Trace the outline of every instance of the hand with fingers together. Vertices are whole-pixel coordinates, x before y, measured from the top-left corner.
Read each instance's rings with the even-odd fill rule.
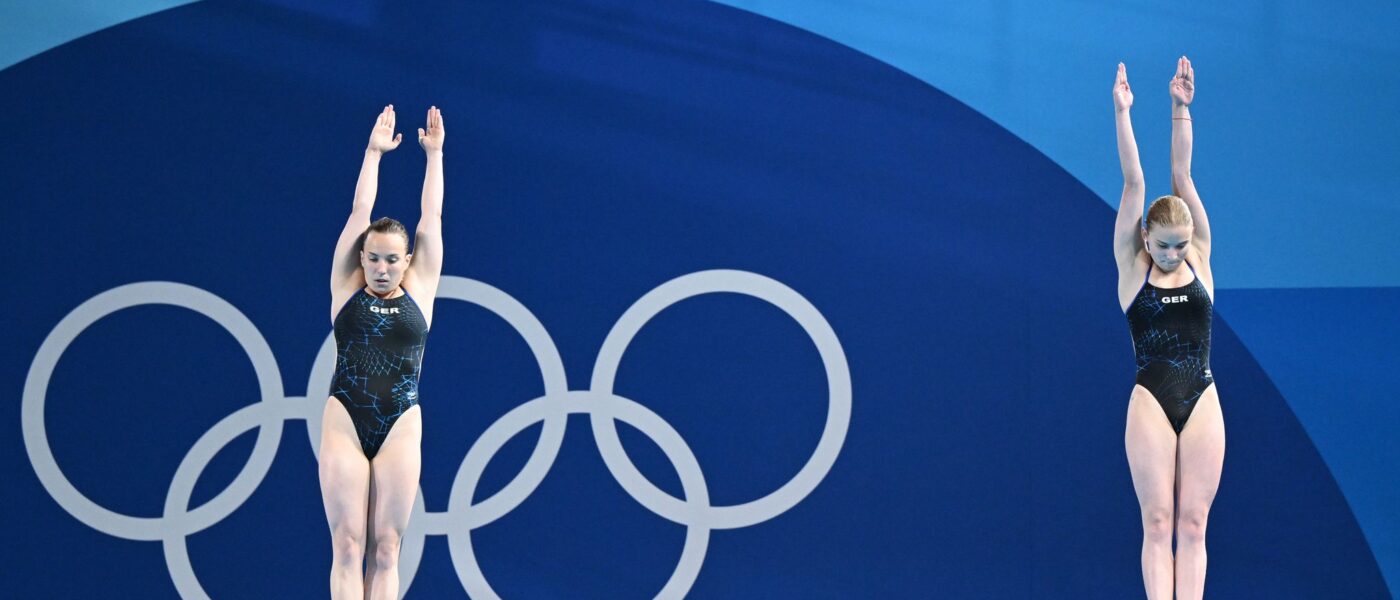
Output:
[[[1123,63],[1119,63],[1116,77],[1113,89],[1113,96],[1116,111],[1121,112],[1129,110],[1133,103],[1133,95],[1129,86],[1126,73],[1126,68]]]
[[[367,150],[381,154],[397,149],[402,139],[402,134],[395,134],[396,118],[392,105],[387,105],[379,115],[370,137]]]
[[[445,139],[445,130],[441,111],[434,106],[427,111],[426,128],[418,128],[418,137],[420,145],[428,154],[441,153]]]
[[[1176,75],[1169,82],[1169,91],[1175,106],[1188,106],[1192,103],[1194,96],[1194,71],[1188,58],[1183,56],[1178,59]]]

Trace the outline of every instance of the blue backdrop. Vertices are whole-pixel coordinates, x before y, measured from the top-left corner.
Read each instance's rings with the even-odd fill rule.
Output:
[[[326,395],[314,372],[328,332],[326,273],[374,113],[391,101],[409,138],[431,103],[447,115],[446,274],[492,285],[529,309],[556,347],[568,390],[596,389],[594,367],[607,334],[639,297],[675,278],[717,268],[755,273],[787,286],[830,324],[850,372],[849,428],[836,437],[826,425],[837,388],[810,331],[779,308],[751,296],[721,292],[681,300],[646,323],[624,353],[613,389],[663,418],[696,457],[711,506],[747,504],[785,485],[830,438],[840,450],[815,487],[761,522],[713,529],[689,593],[698,597],[974,597],[1119,598],[1140,595],[1138,515],[1121,441],[1133,363],[1108,249],[1117,187],[1109,92],[1115,62],[1128,61],[1149,186],[1166,170],[1166,82],[1176,55],[1190,54],[1199,74],[1197,177],[1220,239],[1214,365],[1230,438],[1221,490],[1211,517],[1209,593],[1224,598],[1386,598],[1400,575],[1395,397],[1381,379],[1396,368],[1400,263],[1376,246],[1397,218],[1395,121],[1368,107],[1400,99],[1393,77],[1376,81],[1354,110],[1324,109],[1352,79],[1400,67],[1396,43],[1365,32],[1397,11],[1380,5],[1339,16],[1304,3],[1252,14],[1017,3],[929,10],[922,3],[670,2],[438,2],[136,3],[98,19],[77,4],[0,11],[4,23],[68,23],[85,13],[94,25],[50,35],[10,36],[0,77],[0,123],[14,145],[0,169],[13,231],[6,310],[15,358],[3,364],[10,387],[0,496],[23,544],[10,558],[17,597],[323,596],[331,556],[304,415]],[[537,489],[500,518],[474,526],[447,506],[466,454],[507,413],[549,391],[537,355],[510,323],[480,305],[440,301],[424,367],[423,544],[407,597],[462,597],[459,532],[497,594],[510,597],[651,597],[687,559],[686,529],[635,500],[604,465],[586,415],[570,416],[558,455]],[[252,351],[207,316],[169,304],[134,305],[71,331],[72,311],[113,288],[147,280],[194,286],[143,288],[167,302],[188,293],[201,308],[227,302],[223,315]],[[384,158],[376,213],[416,222],[422,152],[407,145]],[[696,502],[650,424],[618,428],[629,457],[664,492]],[[489,459],[475,501],[507,487],[551,425],[531,425]],[[142,521],[72,511],[40,474],[51,464],[91,503]],[[1338,85],[1258,88],[1284,71],[1306,76],[1327,69]],[[180,473],[195,473],[191,518],[167,506]],[[224,423],[230,414],[264,422],[265,442]],[[205,468],[180,466],[192,449],[217,453]],[[1269,33],[1306,42],[1282,52]],[[280,408],[248,412],[259,399]],[[34,378],[51,361],[47,386]]]

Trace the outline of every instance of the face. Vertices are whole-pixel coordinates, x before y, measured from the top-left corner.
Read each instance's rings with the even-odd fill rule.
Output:
[[[1170,226],[1154,225],[1143,232],[1145,246],[1154,261],[1160,269],[1166,272],[1171,272],[1178,268],[1185,259],[1193,231],[1192,226]]]
[[[407,243],[403,235],[392,233],[369,232],[365,239],[361,255],[361,262],[367,285],[376,295],[385,296],[392,293],[401,283],[411,258],[407,253]]]

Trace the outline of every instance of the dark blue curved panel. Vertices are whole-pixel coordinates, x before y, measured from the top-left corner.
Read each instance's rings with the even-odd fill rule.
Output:
[[[712,534],[696,597],[1130,597],[1139,593],[1137,512],[1121,444],[1132,359],[1106,248],[1113,214],[1093,194],[1031,147],[945,95],[865,56],[792,28],[702,1],[653,5],[560,2],[366,4],[332,14],[303,6],[200,3],[102,31],[0,73],[1,126],[27,145],[5,168],[14,222],[35,224],[19,237],[44,283],[5,304],[26,314],[11,336],[27,358],[68,310],[107,288],[148,278],[183,282],[218,294],[248,315],[276,353],[287,395],[299,396],[327,327],[324,271],[351,194],[368,115],[392,100],[408,133],[428,103],[444,107],[448,124],[447,273],[483,280],[511,293],[538,315],[559,346],[572,388],[586,388],[599,345],[618,316],[641,295],[669,278],[713,267],[752,270],[786,283],[813,303],[837,331],[850,362],[855,398],[850,430],[834,468],[809,497],[769,522]],[[791,478],[819,438],[827,391],[813,344],[778,310],[751,298],[723,294],[682,301],[646,325],[624,357],[616,388],[671,422],[697,455],[716,504],[751,500]],[[246,360],[224,332],[177,308],[148,307],[120,313],[83,334],[61,361],[49,394],[48,426],[58,460],[79,488],[115,510],[158,515],[172,473],[196,437],[258,393]],[[1232,441],[1212,526],[1212,593],[1227,597],[1385,597],[1384,583],[1344,500],[1292,414],[1226,323],[1219,323],[1214,361]],[[657,591],[678,557],[685,530],[641,508],[608,476],[583,419],[575,417],[549,478],[522,506],[472,536],[486,574],[503,596],[644,597]],[[270,473],[239,511],[188,541],[195,570],[211,595],[306,596],[322,594],[330,556],[306,433],[290,422]],[[427,421],[423,488],[428,509],[442,511],[462,454],[499,415],[540,393],[538,370],[518,335],[482,310],[445,301],[436,315],[421,391]],[[19,535],[34,546],[14,560],[20,596],[173,595],[158,543],[123,540],[93,531],[58,508],[33,475],[14,425],[3,455],[6,505],[29,507]],[[407,146],[384,159],[378,213],[414,219],[422,158]],[[442,537],[430,537],[409,597],[444,597],[461,593]],[[676,494],[678,478],[645,436],[622,426],[622,439],[644,474]],[[196,504],[223,489],[253,445],[248,434],[224,450],[195,491]],[[497,490],[525,460],[537,430],[529,430],[494,458],[483,487]],[[17,396],[29,359],[4,365]]]
[[[1394,378],[1400,359],[1394,341],[1400,338],[1400,319],[1396,318],[1395,307],[1400,305],[1400,288],[1336,288],[1332,289],[1232,290],[1221,293],[1222,301],[1238,308],[1228,318],[1277,387],[1281,390],[1310,437],[1318,445],[1385,574],[1400,572],[1400,525],[1400,491],[1395,484],[1395,466],[1400,463],[1400,445],[1389,433],[1400,420],[1400,404],[1395,403]]]

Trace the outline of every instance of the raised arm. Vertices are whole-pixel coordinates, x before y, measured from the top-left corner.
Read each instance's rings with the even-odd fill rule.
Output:
[[[1118,153],[1124,180],[1124,186],[1115,225],[1114,240],[1114,253],[1121,273],[1132,265],[1142,247],[1142,241],[1140,232],[1145,196],[1145,184],[1130,117],[1130,109],[1133,102],[1133,95],[1128,84],[1125,65],[1119,63],[1113,90]]]
[[[1211,244],[1211,234],[1206,212],[1191,177],[1191,162],[1193,142],[1193,128],[1189,107],[1194,98],[1194,72],[1188,59],[1184,56],[1178,59],[1177,70],[1168,87],[1173,101],[1172,112],[1172,134],[1171,157],[1173,193],[1185,201],[1190,211],[1194,225],[1192,244],[1204,261],[1209,259]]]
[[[431,107],[427,114],[426,127],[418,130],[420,144],[425,152],[427,158],[421,203],[421,215],[416,229],[413,256],[409,269],[414,284],[429,303],[435,293],[441,276],[443,252],[441,221],[444,192],[443,163],[443,147],[445,139],[445,131],[442,114],[436,107]]]
[[[402,138],[401,134],[394,135],[395,119],[393,108],[390,104],[378,116],[365,151],[353,201],[351,213],[338,239],[335,250],[330,284],[332,291],[332,311],[337,310],[343,301],[337,302],[338,297],[354,280],[361,268],[357,250],[357,241],[370,224],[370,215],[376,198],[379,165],[382,154],[397,148]]]

